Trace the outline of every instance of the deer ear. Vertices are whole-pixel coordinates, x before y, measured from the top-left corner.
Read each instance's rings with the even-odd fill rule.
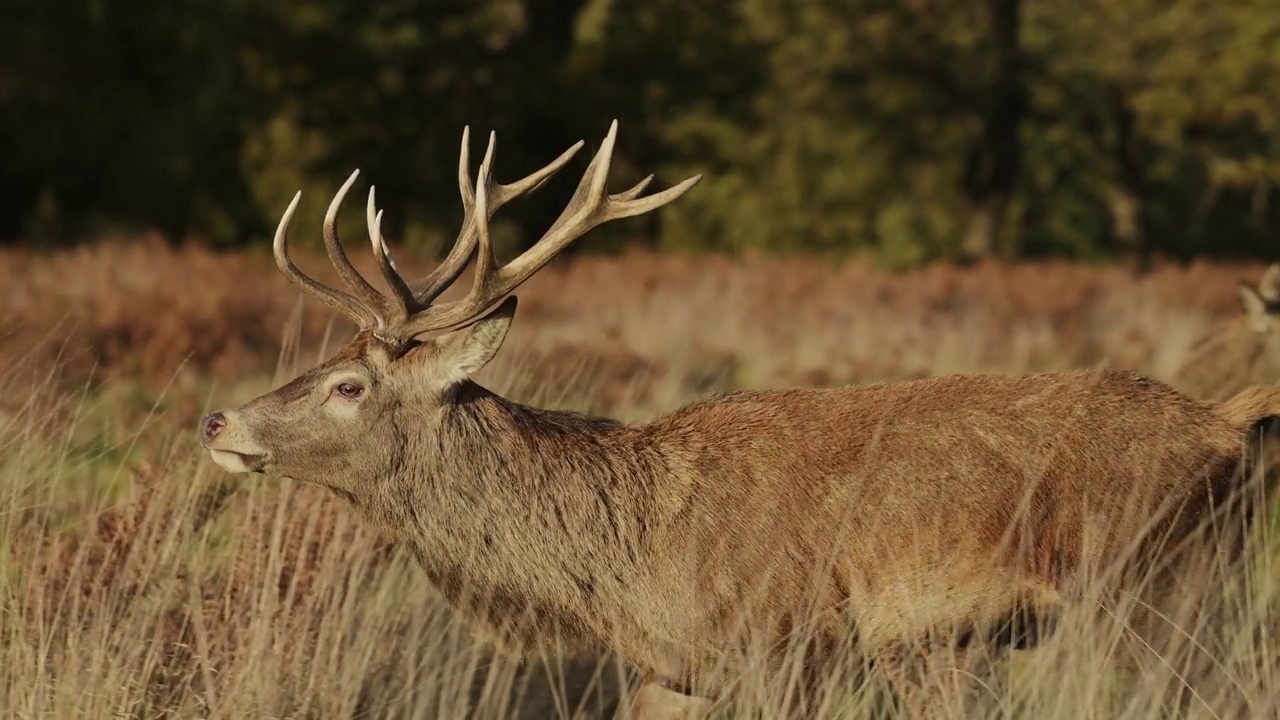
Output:
[[[447,367],[456,380],[462,380],[476,373],[491,361],[502,345],[513,320],[517,305],[517,298],[511,295],[495,309],[481,319],[464,328],[437,338],[437,357]]]
[[[1266,301],[1270,303],[1280,301],[1280,264],[1272,264],[1264,273],[1258,285],[1258,294]]]
[[[1247,283],[1241,281],[1237,287],[1237,292],[1250,328],[1257,333],[1266,333],[1270,327],[1272,318],[1268,312],[1267,303],[1259,293]]]

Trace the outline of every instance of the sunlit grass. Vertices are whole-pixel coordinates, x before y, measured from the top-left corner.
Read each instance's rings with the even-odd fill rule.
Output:
[[[285,481],[230,477],[213,467],[195,443],[194,420],[210,408],[248,400],[321,358],[349,332],[321,312],[299,311],[295,295],[265,267],[236,256],[100,250],[87,257],[0,258],[24,297],[0,316],[0,458],[0,707],[16,717],[514,717],[601,716],[614,706],[626,672],[610,657],[587,657],[564,667],[497,656],[448,611],[409,557],[365,526],[326,491]],[[831,271],[801,261],[725,263],[641,256],[585,260],[532,282],[512,335],[483,382],[522,401],[640,421],[709,393],[747,386],[845,382],[957,371],[1030,371],[1106,361],[1156,370],[1170,367],[1211,318],[1230,311],[1205,277],[1219,283],[1226,298],[1241,270],[1192,268],[1133,283],[1115,270],[980,268],[969,275],[946,269],[892,279],[853,268]],[[1118,608],[1084,604],[1036,651],[1020,651],[985,676],[970,678],[970,715],[1015,718],[1158,718],[1177,701],[1179,668],[1146,657],[1136,681],[1115,669],[1130,635],[1108,616]],[[1268,555],[1245,584],[1236,639],[1190,712],[1191,717],[1280,716],[1280,662],[1276,648],[1278,579]],[[723,717],[781,717],[795,700],[797,667],[775,673],[749,668],[714,712]],[[877,678],[852,659],[817,698],[824,716],[860,718],[894,711]],[[96,264],[135,274],[128,294],[98,268],[76,292],[89,303],[78,316],[52,280]],[[187,259],[215,298],[185,297],[172,284]],[[1205,303],[1201,309],[1165,304],[1185,281]],[[261,289],[239,296],[234,289],[260,282]],[[148,326],[158,312],[171,320]]]

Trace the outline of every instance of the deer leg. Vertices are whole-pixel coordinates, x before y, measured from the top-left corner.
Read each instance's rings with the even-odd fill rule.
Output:
[[[712,699],[688,695],[669,688],[652,676],[645,676],[641,681],[624,714],[620,712],[618,720],[693,720],[707,716],[714,704]]]
[[[918,648],[902,642],[874,653],[875,665],[882,679],[893,693],[900,707],[907,717],[921,719],[942,716],[940,699],[925,682],[924,653]]]
[[[989,666],[993,659],[982,649],[955,648],[949,645],[921,645],[900,643],[876,652],[873,656],[875,665],[909,718],[952,718],[959,720],[965,717],[965,702],[974,692],[978,673]]]
[[[1240,650],[1250,611],[1249,567],[1216,544],[1220,539],[1206,531],[1166,567],[1142,577],[1147,584],[1131,604],[1120,612],[1124,633],[1116,664],[1120,681],[1155,702],[1176,706],[1178,713],[1222,717],[1252,716],[1247,710],[1252,693],[1245,688],[1252,673],[1233,667],[1241,659]]]

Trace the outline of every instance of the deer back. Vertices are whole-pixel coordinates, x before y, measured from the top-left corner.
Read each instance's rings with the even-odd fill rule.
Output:
[[[1189,399],[1161,383],[1125,371],[1083,371],[1029,376],[960,376],[847,388],[746,392],[706,400],[655,421],[645,428],[665,451],[674,472],[654,503],[661,512],[648,520],[653,538],[652,573],[664,579],[670,596],[689,603],[689,642],[709,644],[712,635],[763,621],[783,628],[795,621],[796,607],[846,608],[861,639],[873,644],[882,638],[923,633],[934,623],[999,618],[1025,605],[1048,607],[1059,602],[1065,581],[1124,555],[1140,557],[1144,537],[1173,527],[1188,507],[1202,505],[1234,479],[1246,431],[1221,409]]]

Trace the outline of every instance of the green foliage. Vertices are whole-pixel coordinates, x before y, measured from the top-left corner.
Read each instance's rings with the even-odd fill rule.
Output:
[[[656,169],[660,185],[700,171],[703,185],[658,216],[604,228],[584,243],[599,250],[642,235],[669,249],[859,252],[894,268],[973,253],[1104,258],[1119,255],[1276,255],[1273,238],[1280,227],[1280,19],[1271,0],[1097,0],[1068,4],[1036,0],[708,0],[704,2],[593,0],[392,0],[371,5],[344,0],[257,3],[217,0],[191,6],[122,0],[76,6],[19,0],[0,34],[0,236],[53,245],[107,229],[156,228],[173,237],[191,234],[225,245],[260,243],[295,190],[305,189],[304,216],[316,218],[339,183],[355,167],[379,187],[390,237],[436,253],[452,240],[460,216],[455,163],[462,126],[470,124],[473,169],[490,130],[498,131],[497,180],[527,174],[579,138],[589,141],[581,159],[503,218],[495,231],[505,246],[528,244],[554,219],[611,118],[622,124],[614,174],[619,188]],[[315,222],[299,222],[298,241],[315,242]],[[359,213],[353,208],[343,225],[359,234]]]

